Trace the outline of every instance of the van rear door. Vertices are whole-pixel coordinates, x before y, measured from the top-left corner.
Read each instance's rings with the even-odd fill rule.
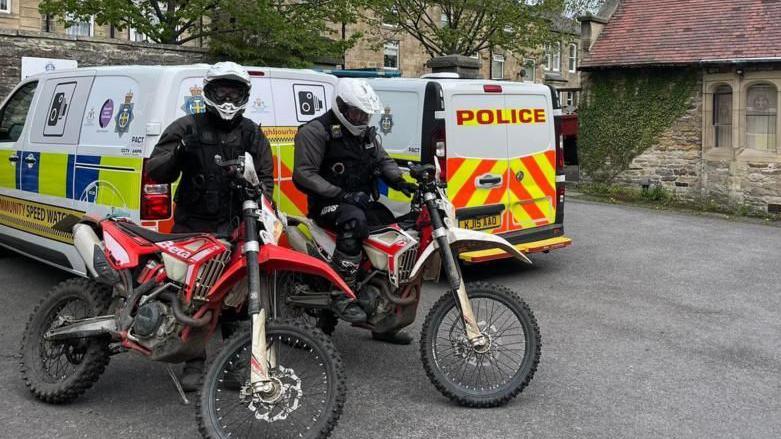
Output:
[[[512,87],[505,87],[505,108],[515,111],[519,123],[506,125],[507,132],[509,165],[507,174],[508,186],[508,203],[510,216],[507,231],[533,228],[555,223],[556,213],[556,167],[554,123],[551,104],[544,88],[536,87],[534,92],[526,91],[519,91],[513,94]]]
[[[505,97],[501,94],[484,92],[483,83],[475,82],[464,82],[457,85],[446,86],[446,129],[448,194],[457,211],[460,226],[465,228],[495,232],[504,231],[510,224],[507,214],[508,164],[507,128],[502,122],[501,110],[505,107]]]

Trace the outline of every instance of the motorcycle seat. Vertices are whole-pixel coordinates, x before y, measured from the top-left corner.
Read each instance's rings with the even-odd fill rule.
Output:
[[[157,243],[167,241],[176,241],[206,235],[203,233],[181,233],[167,234],[159,233],[141,226],[135,224],[131,222],[126,222],[122,221],[116,223],[118,227],[130,233],[141,237],[153,243]]]

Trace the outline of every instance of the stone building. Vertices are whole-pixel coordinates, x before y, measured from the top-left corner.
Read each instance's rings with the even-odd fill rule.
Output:
[[[647,181],[660,184],[685,198],[714,200],[722,204],[743,205],[774,213],[781,213],[781,147],[777,133],[781,118],[778,105],[781,100],[781,2],[759,0],[611,0],[597,16],[582,18],[582,46],[584,54],[581,65],[584,95],[588,96],[590,83],[599,75],[641,70],[650,75],[662,69],[695,71],[697,83],[687,112],[656,139],[656,144],[634,159],[630,169],[618,176],[619,183],[634,185]]]
[[[39,0],[0,0],[0,28],[25,31],[54,33],[74,37],[90,37],[107,38],[138,42],[148,42],[147,37],[131,28],[120,30],[109,25],[101,26],[96,24],[93,20],[77,23],[67,28],[53,18],[41,15],[38,9]],[[188,43],[187,46],[204,47],[204,39],[197,39]]]
[[[529,81],[551,84],[561,92],[562,105],[572,112],[577,106],[580,83],[577,67],[580,57],[580,30],[575,21],[570,19],[558,19],[553,22],[553,29],[560,38],[558,42],[536,50],[536,54],[524,57],[502,50],[491,51],[485,50],[474,57],[480,60],[481,76],[498,80]],[[430,57],[419,42],[410,35],[399,32],[391,26],[385,26],[381,29],[369,29],[365,23],[357,23],[346,28],[347,35],[358,31],[367,36],[354,47],[345,53],[344,64],[346,69],[369,68],[399,71],[403,77],[418,77],[431,71],[427,64]],[[445,18],[442,25],[446,25]]]
[[[523,80],[554,85],[561,93],[562,106],[572,112],[577,106],[580,83],[577,65],[580,58],[579,31],[575,21],[570,19],[558,19],[553,21],[553,29],[560,37],[559,42],[537,50],[534,56],[520,57],[502,50],[484,51],[475,57],[479,60],[483,77],[501,80]],[[343,60],[326,60],[322,67],[335,67],[327,63],[340,64],[345,68],[372,68],[399,71],[404,77],[417,77],[430,71],[426,64],[430,58],[418,41],[390,26],[385,26],[381,29],[370,29],[366,23],[358,23],[344,28],[346,38],[358,31],[366,36],[354,47],[346,52]],[[148,42],[147,37],[131,29],[118,30],[111,26],[100,26],[93,21],[78,23],[67,28],[52,18],[40,15],[38,8],[39,0],[0,0],[0,29],[51,34],[79,39],[106,39],[136,42]],[[187,43],[187,47],[203,47],[209,43],[200,38]],[[333,28],[338,35],[342,29]]]

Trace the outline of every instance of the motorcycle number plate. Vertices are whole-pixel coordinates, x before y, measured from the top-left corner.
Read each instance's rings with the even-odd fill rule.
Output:
[[[475,217],[459,220],[459,227],[466,229],[475,230],[487,230],[494,229],[500,227],[501,223],[501,215],[493,215],[489,216],[485,216]]]

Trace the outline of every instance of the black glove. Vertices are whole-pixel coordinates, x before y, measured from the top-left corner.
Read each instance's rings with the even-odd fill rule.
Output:
[[[418,187],[415,183],[409,182],[402,179],[397,181],[390,185],[392,188],[403,193],[406,197],[411,197],[414,192],[417,191]]]
[[[181,163],[188,152],[188,146],[186,141],[183,138],[178,144],[175,149],[173,154],[173,158],[177,163]]]
[[[364,192],[347,192],[342,196],[342,200],[346,203],[356,206],[364,210],[368,209],[371,202],[371,198]]]

